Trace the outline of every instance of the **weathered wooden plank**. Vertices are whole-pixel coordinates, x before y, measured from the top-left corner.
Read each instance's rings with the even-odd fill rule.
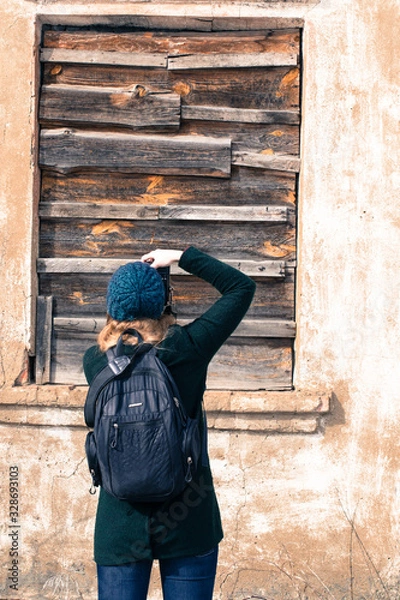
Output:
[[[51,372],[51,360],[53,317],[53,298],[50,296],[38,296],[37,301],[36,332],[36,353],[35,376],[36,383],[40,385],[50,382]]]
[[[147,249],[156,247],[169,248],[173,247],[184,248],[190,245],[195,245],[214,255],[221,255],[227,259],[244,260],[253,260],[273,258],[287,261],[295,258],[295,228],[289,224],[248,222],[227,224],[219,222],[164,221],[82,220],[79,224],[69,219],[47,220],[42,218],[40,230],[40,256],[44,258],[91,257],[124,258],[143,254]]]
[[[244,319],[232,335],[238,337],[251,337],[258,338],[256,337],[277,338],[294,338],[296,331],[296,325],[293,321],[253,319]]]
[[[167,57],[159,53],[148,53],[144,54],[124,52],[86,51],[82,51],[71,49],[45,48],[41,50],[40,58],[41,62],[58,63],[89,64],[142,67],[167,68]]]
[[[273,170],[295,172],[299,172],[300,168],[300,159],[296,157],[268,154],[260,154],[252,152],[238,151],[234,151],[232,154],[232,164],[237,165],[255,168],[269,169]]]
[[[127,259],[89,258],[37,258],[37,273],[79,273],[102,274],[111,274],[118,268],[128,262],[141,259],[139,256]],[[269,260],[259,261],[244,260],[239,262],[234,260],[226,260],[225,262],[236,268],[249,276],[283,278],[285,275],[285,265],[284,261]],[[171,275],[187,275],[186,272],[174,264],[171,268]]]
[[[71,202],[67,203],[47,203],[41,202],[39,206],[39,216],[46,218],[70,218],[144,220],[180,220],[215,221],[235,221],[288,222],[288,208],[284,206],[249,206],[241,207],[205,205],[201,206],[197,205],[171,205],[158,207],[153,205],[116,204],[95,204]]]
[[[169,203],[178,204],[203,204],[206,197],[208,204],[223,205],[229,197],[230,204],[241,206],[249,205],[282,204],[293,206],[295,201],[296,177],[295,173],[287,173],[257,169],[233,167],[230,179],[219,179],[200,177],[189,177],[110,173],[74,173],[67,176],[52,171],[43,171],[41,181],[41,197],[44,202],[72,202],[105,203],[125,203],[128,197],[131,203],[144,204],[165,205]]]
[[[212,205],[196,206],[169,205],[160,207],[160,219],[177,220],[216,221],[223,221],[230,222],[237,221],[241,222],[244,221],[279,222],[284,223],[288,221],[288,211],[287,207],[271,206],[247,206],[243,207],[221,206],[217,207]]]
[[[106,297],[107,287],[111,274],[103,275],[79,272],[71,274],[45,274],[41,273],[39,276],[39,289],[41,294],[50,292],[54,294],[54,317],[64,316],[80,318],[87,317],[92,317],[96,319],[103,319],[106,313]]]
[[[46,14],[46,22],[52,25],[56,28],[62,25],[75,31],[75,28],[80,27],[86,28],[91,24],[95,27],[102,25],[110,29],[120,28],[125,29],[129,28],[141,30],[158,32],[156,30],[170,31],[193,31],[208,32],[212,30],[213,18],[205,16],[194,17],[183,15],[158,15],[154,16],[150,14],[128,15],[125,10],[123,14],[101,15],[97,13],[93,15],[77,15],[68,14],[63,17],[60,13],[52,15],[50,13]]]
[[[58,130],[42,130],[40,138],[40,166],[64,172],[88,169],[103,169],[145,173],[176,174],[195,174],[200,176],[229,177],[231,168],[231,147],[229,139],[182,136],[170,137],[151,135],[143,136],[131,134],[78,131],[64,129]]]
[[[51,383],[56,384],[83,385],[87,384],[83,371],[82,359],[85,352],[90,346],[96,344],[96,336],[92,334],[88,333],[84,336],[74,334],[70,332],[67,334],[60,332],[54,334],[54,338],[51,369]]]
[[[263,31],[245,32],[241,31],[229,32],[207,33],[178,31],[172,32],[154,31],[150,32],[124,31],[53,31],[44,32],[43,46],[48,47],[91,51],[95,50],[119,52],[126,52],[149,53],[159,52],[170,56],[187,54],[232,53],[258,53],[262,52],[299,53],[299,30],[283,31]]]
[[[178,130],[180,123],[180,95],[172,93],[154,93],[141,86],[136,85],[129,88],[96,88],[92,86],[84,86],[44,85],[41,90],[39,117],[41,122],[100,124],[126,126],[133,129]]]
[[[45,63],[43,70],[43,84],[62,84],[87,85],[111,87],[128,86],[138,84],[156,91],[172,91],[180,95],[184,104],[189,105],[221,106],[235,108],[267,110],[291,110],[299,108],[299,67],[252,68],[246,69],[208,69],[189,71],[175,71],[155,69],[136,69],[132,67],[118,67],[95,65],[83,65]]]
[[[300,133],[298,125],[247,123],[236,121],[229,122],[225,121],[183,120],[181,124],[180,135],[211,135],[214,137],[229,137],[232,142],[232,153],[238,152],[267,153],[281,155],[289,155],[298,156],[300,148]]]
[[[197,54],[193,55],[187,55],[168,58],[167,67],[170,70],[185,70],[208,69],[230,69],[262,67],[268,67],[289,66],[296,65],[299,57],[295,54],[288,54],[269,52],[258,52],[260,53],[238,54],[220,54],[201,55]]]
[[[56,27],[63,25],[67,27],[87,27],[89,23],[94,26],[103,25],[113,29],[120,27],[124,29],[129,28],[150,31],[164,30],[179,31],[206,31],[235,31],[284,30],[304,27],[304,13],[303,4],[310,5],[316,4],[320,0],[297,0],[293,3],[286,4],[284,17],[282,13],[281,0],[271,0],[272,7],[275,3],[275,10],[268,11],[268,16],[262,16],[248,17],[238,13],[230,17],[208,16],[209,10],[205,10],[201,16],[195,17],[183,15],[168,15],[154,16],[150,14],[130,15],[125,14],[99,15],[76,15],[46,14],[46,22]],[[187,7],[183,6],[183,11],[187,13]]]
[[[195,120],[218,121],[250,123],[265,124],[294,124],[296,125],[300,123],[300,115],[298,110],[268,110],[246,109],[240,109],[210,106],[201,106],[183,105],[181,111],[182,120]]]
[[[210,365],[207,385],[208,389],[256,390],[263,389],[267,390],[290,389],[291,385],[292,353],[291,340],[284,340],[260,338],[256,343],[246,340],[245,346],[239,338],[231,338],[221,349],[214,358]],[[82,368],[82,357],[86,349],[95,342],[96,334],[86,333],[83,337],[80,333],[75,334],[60,331],[55,336],[53,355],[51,379],[51,383],[81,385],[86,383]]]
[[[209,375],[207,385],[207,389],[246,390],[277,390],[292,389],[292,350],[290,341],[282,340],[271,340],[265,339],[261,342],[251,343],[247,340],[240,340],[236,338],[232,338],[225,343],[211,362],[208,371]]]
[[[256,278],[257,285],[255,295],[250,309],[247,314],[248,318],[263,318],[295,321],[295,315],[294,296],[295,288],[294,277],[281,279],[264,279]]]
[[[269,110],[291,110],[299,108],[299,67],[276,67],[272,68],[224,69],[210,69],[186,71],[167,71],[172,90],[181,94],[183,103],[193,105],[211,105],[235,108]]]
[[[61,332],[73,334],[80,334],[84,337],[84,334],[93,333],[97,334],[102,330],[106,323],[106,317],[97,318],[79,317],[80,318],[72,317],[55,317],[54,322],[55,330],[59,333]]]
[[[232,337],[273,338],[291,338],[295,337],[295,330],[296,326],[294,322],[290,321],[266,319],[245,319],[232,334]],[[87,333],[99,333],[106,323],[106,318],[87,318],[82,317],[78,318],[70,317],[56,317],[54,320],[54,328],[56,332],[64,331],[66,333],[80,333],[83,335]],[[191,319],[179,319],[178,323],[183,326],[191,322]]]
[[[101,204],[72,202],[54,203],[41,202],[39,205],[39,216],[43,218],[62,218],[115,219],[138,220],[155,220],[160,218],[160,211],[159,207],[152,205],[122,204],[109,204],[99,203]]]

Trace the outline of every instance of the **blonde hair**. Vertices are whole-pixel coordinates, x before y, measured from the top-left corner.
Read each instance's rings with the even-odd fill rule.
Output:
[[[110,348],[116,345],[119,338],[122,332],[128,329],[135,329],[142,337],[144,341],[156,344],[161,342],[166,337],[169,327],[175,323],[176,319],[172,314],[164,314],[157,320],[146,318],[139,319],[132,321],[118,321],[107,315],[107,321],[105,325],[98,335],[97,342],[101,351],[105,352]],[[139,339],[133,335],[126,334],[123,338],[124,343],[130,345],[136,345]]]

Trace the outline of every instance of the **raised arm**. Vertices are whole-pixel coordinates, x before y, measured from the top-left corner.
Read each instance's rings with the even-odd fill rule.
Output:
[[[238,270],[202,252],[194,247],[189,247],[181,256],[178,266],[209,283],[219,291],[222,296],[201,316],[185,327],[190,336],[199,354],[206,358],[210,359],[236,328],[249,308],[255,292],[255,283],[247,276]]]

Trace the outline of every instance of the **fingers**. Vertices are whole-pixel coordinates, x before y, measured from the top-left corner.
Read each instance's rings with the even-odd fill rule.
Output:
[[[154,262],[154,251],[151,252],[146,254],[141,257],[141,262],[145,262],[151,264]]]
[[[141,257],[141,261],[149,263],[152,267],[157,268],[169,266],[174,262],[178,262],[182,254],[182,251],[176,250],[169,250],[157,249],[145,254]]]

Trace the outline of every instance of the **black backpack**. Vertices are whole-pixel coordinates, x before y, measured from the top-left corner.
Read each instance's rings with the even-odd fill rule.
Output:
[[[116,346],[107,351],[108,363],[94,378],[88,392],[84,409],[85,423],[94,430],[89,432],[86,439],[85,448],[92,481],[91,493],[95,493],[95,488],[100,485],[114,497],[132,502],[160,502],[171,499],[182,491],[191,480],[197,468],[202,444],[199,431],[199,419],[188,418],[182,405],[177,387],[166,365],[157,356],[154,346],[143,342],[138,332],[129,331],[140,338],[132,356],[125,355],[121,336]]]

